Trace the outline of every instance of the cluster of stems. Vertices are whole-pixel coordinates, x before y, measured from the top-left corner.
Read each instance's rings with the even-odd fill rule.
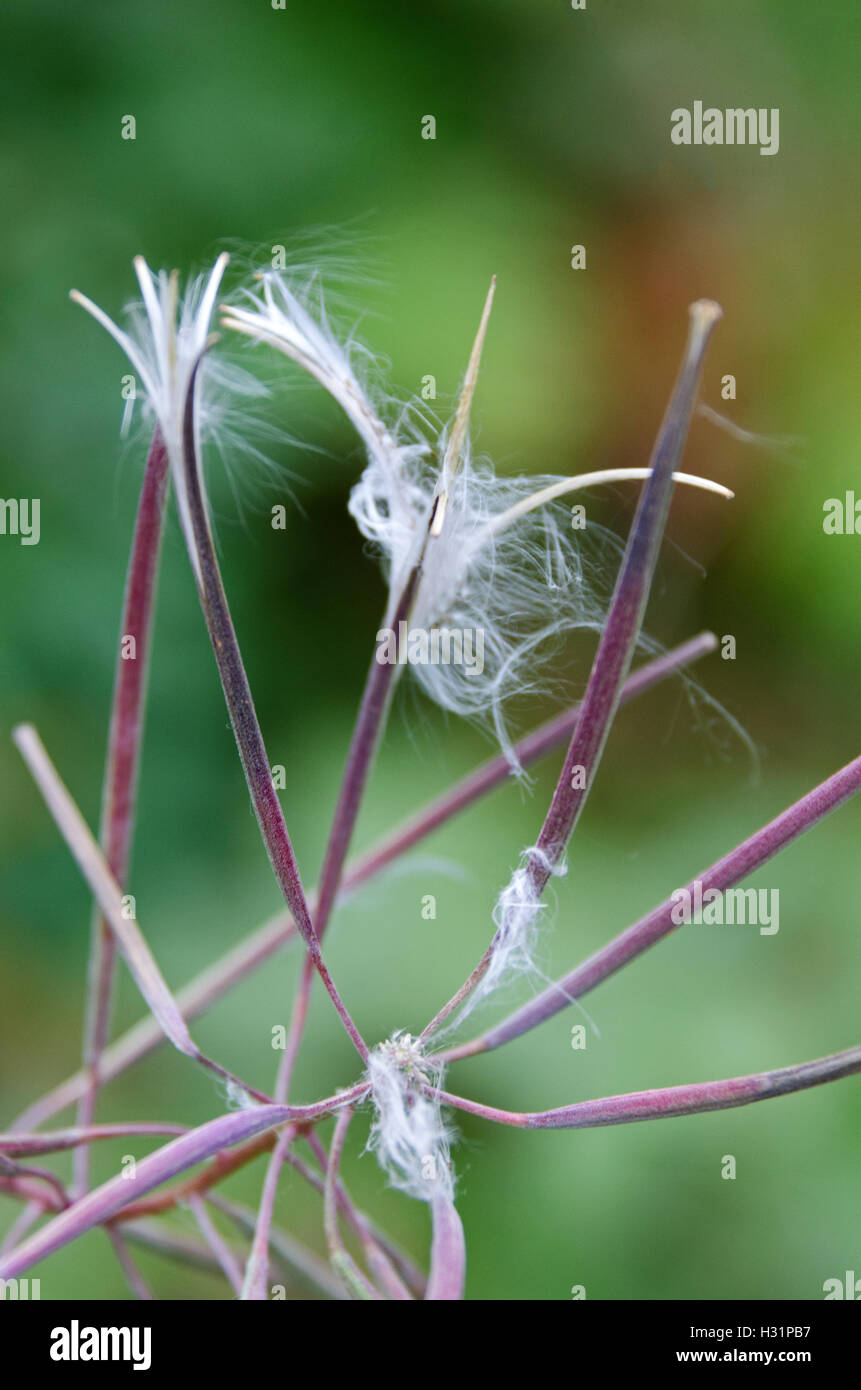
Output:
[[[137,660],[117,662],[99,840],[92,835],[32,726],[15,730],[16,743],[92,891],[95,903],[81,1068],[15,1119],[0,1137],[0,1191],[19,1200],[20,1211],[1,1246],[0,1278],[16,1277],[95,1226],[104,1229],[134,1296],[152,1297],[129,1246],[152,1250],[194,1268],[220,1271],[238,1299],[266,1300],[276,1284],[335,1298],[452,1300],[463,1296],[466,1262],[464,1230],[448,1188],[429,1192],[432,1238],[428,1275],[352,1201],[340,1172],[345,1139],[356,1110],[374,1097],[366,1066],[370,1051],[323,958],[322,938],[337,906],[427,836],[510,777],[511,760],[499,754],[476,769],[350,864],[347,855],[390,705],[394,667],[372,660],[349,748],[317,890],[305,891],[279,801],[213,545],[195,438],[196,365],[184,404],[182,469],[194,547],[193,572],[239,754],[267,855],[284,898],[284,909],[174,995],[161,975],[139,923],[125,913],[159,554],[170,475],[166,448],[157,428],[146,463],[125,589],[122,631],[136,638]],[[525,870],[536,903],[561,862],[592,786],[618,707],[715,649],[717,639],[705,632],[631,672],[710,334],[721,313],[714,303],[695,303],[680,373],[653,451],[583,700],[518,742],[516,762],[524,768],[567,745],[558,781]],[[776,1097],[861,1072],[861,1045],[822,1058],[751,1075],[576,1102],[533,1113],[502,1110],[421,1081],[416,1083],[434,1102],[501,1124],[524,1128],[581,1128],[695,1114]],[[269,1094],[234,1076],[199,1050],[187,1024],[291,943],[305,951],[284,1051]],[[569,1005],[677,929],[669,899],[501,1021],[471,1039],[430,1050],[435,1033],[475,992],[500,946],[498,930],[469,977],[415,1034],[433,1062],[447,1066],[511,1042]],[[194,1128],[150,1122],[98,1123],[99,1092],[166,1039],[191,1061],[225,1078],[245,1103]],[[837,772],[697,876],[704,888],[727,891],[861,789],[860,757]],[[336,1093],[305,1105],[293,1104],[289,1092],[317,975],[359,1059],[357,1073]],[[320,1193],[328,1263],[273,1222],[279,1179],[286,1164]],[[110,1041],[111,1007],[117,952],[125,959],[150,1012],[128,1032]],[[91,1188],[88,1158],[92,1144],[128,1144],[137,1138],[158,1145],[127,1173]],[[257,1211],[229,1200],[219,1190],[232,1173],[267,1155]],[[447,453],[425,543],[431,546],[445,524],[446,487],[458,463],[459,442]],[[421,570],[423,551],[388,614],[408,618]],[[451,438],[462,440],[487,311]],[[181,1205],[193,1213],[199,1236],[180,1235],[160,1219]],[[73,1150],[75,1175],[68,1188],[43,1161]],[[46,1121],[75,1106],[74,1123],[48,1130]]]

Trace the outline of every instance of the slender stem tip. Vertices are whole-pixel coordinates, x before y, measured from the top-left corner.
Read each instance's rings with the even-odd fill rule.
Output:
[[[33,740],[38,738],[38,734],[35,726],[30,723],[22,723],[14,727],[12,731],[12,739],[16,746],[22,751],[29,745],[31,745]]]
[[[704,332],[709,330],[723,317],[723,309],[716,301],[709,299],[701,299],[692,303],[688,309],[695,328]]]

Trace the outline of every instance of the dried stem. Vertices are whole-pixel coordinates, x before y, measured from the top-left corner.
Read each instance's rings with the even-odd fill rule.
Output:
[[[26,1179],[34,1182],[47,1184],[55,1195],[56,1202],[62,1207],[69,1207],[70,1199],[65,1187],[55,1174],[45,1169],[31,1165],[23,1165],[14,1161],[5,1155],[0,1155],[0,1172],[6,1179]]]
[[[466,1266],[465,1238],[462,1223],[452,1200],[445,1195],[437,1195],[431,1202],[433,1229],[430,1272],[425,1296],[427,1301],[458,1301],[463,1298]]]
[[[242,1286],[242,1277],[241,1270],[235,1256],[223,1238],[212,1220],[203,1197],[199,1193],[195,1192],[190,1194],[187,1200],[202,1236],[235,1293],[239,1296]]]
[[[107,1225],[105,1229],[113,1249],[116,1255],[130,1290],[135,1298],[141,1301],[152,1301],[154,1297],[153,1293],[143,1276],[138,1269],[127,1247],[124,1237],[114,1227]]]
[[[167,1230],[153,1222],[142,1221],[125,1223],[122,1233],[126,1241],[142,1246],[179,1263],[210,1272],[223,1273],[223,1267],[207,1243],[186,1234]],[[230,1251],[231,1258],[235,1258],[234,1253]]]
[[[117,657],[103,794],[100,840],[109,868],[121,887],[126,883],[133,832],[158,566],[169,480],[168,456],[160,431],[156,428],[146,461],[125,587],[121,633],[121,648]],[[109,1035],[116,951],[115,938],[105,917],[96,909],[92,922],[83,1057],[90,1084],[78,1103],[77,1124],[83,1128],[93,1124],[99,1084],[99,1063]],[[75,1156],[73,1191],[82,1193],[88,1187],[89,1151],[84,1144]],[[130,636],[136,647],[130,657],[121,649]]]
[[[505,1111],[444,1092],[439,1093],[442,1103],[492,1121],[520,1128],[541,1129],[589,1128],[680,1116],[730,1108],[774,1098],[838,1080],[861,1072],[861,1049],[860,1045],[822,1058],[778,1069],[723,1080],[631,1093],[576,1103],[547,1111],[527,1113]]]
[[[45,1133],[18,1133],[0,1134],[0,1154],[13,1157],[59,1152],[104,1139],[150,1136],[157,1137],[178,1135],[187,1132],[188,1126],[171,1124],[139,1122],[120,1124],[106,1124]]]
[[[168,1038],[180,1052],[262,1102],[270,1100],[265,1094],[255,1090],[201,1052],[191,1038],[176,1004],[136,921],[126,911],[122,893],[77,806],[60,778],[33,726],[18,726],[13,732],[13,737],[58,827],[114,934],[140,992]]]
[[[673,474],[684,449],[707,344],[722,310],[710,300],[692,304],[690,330],[681,369],[650,460],[650,473],[642,490],[576,726],[550,806],[535,847],[530,851],[524,875],[530,899],[537,903],[555,867],[559,864],[588,796],[617,709],[639,636],[673,493]],[[500,939],[500,928],[469,978],[426,1027],[421,1036],[424,1042],[470,994],[488,969]]]
[[[364,1300],[380,1300],[382,1296],[360,1269],[344,1245],[340,1233],[338,1221],[337,1182],[344,1140],[353,1114],[352,1109],[348,1107],[338,1113],[330,1149],[324,1188],[324,1228],[333,1268],[341,1275],[350,1291],[357,1297]]]
[[[276,1227],[272,1227],[269,1238],[271,1250],[277,1259],[297,1272],[333,1300],[340,1301],[348,1298],[340,1281],[332,1273],[328,1265],[313,1252],[286,1232]],[[249,1207],[226,1199],[213,1193],[208,1196],[208,1201],[232,1220],[241,1231],[253,1233],[256,1226],[256,1213]]]
[[[364,854],[344,878],[342,894],[356,890],[446,822],[511,777],[511,765],[503,755],[487,760]],[[271,957],[295,935],[295,927],[288,913],[279,913],[211,965],[175,995],[177,1006],[186,1020],[198,1016]],[[625,702],[715,649],[717,643],[713,633],[702,633],[639,669],[629,677],[622,693]],[[112,1080],[155,1048],[164,1038],[158,1023],[148,1014],[106,1050],[101,1069],[103,1080]],[[518,763],[527,768],[570,736],[578,718],[579,703],[537,728],[515,746]],[[14,1122],[14,1129],[31,1129],[75,1101],[85,1088],[86,1076],[79,1071],[27,1108]],[[278,1091],[275,1098],[283,1104],[287,1094]]]
[[[340,888],[346,858],[367,781],[384,726],[387,709],[394,686],[395,667],[373,658],[370,665],[351,741],[332,826],[325,854],[314,910],[314,918],[318,939],[322,939]],[[286,1101],[307,1017],[314,964],[309,954],[303,963],[284,1053],[276,1082],[275,1093],[277,1101]],[[409,617],[421,569],[418,565],[411,573],[396,608],[393,626]]]
[[[657,439],[649,465],[651,472],[643,487],[624,554],[617,582],[565,763],[537,843],[538,855],[531,856],[529,870],[537,892],[541,892],[549,879],[551,868],[563,853],[585,803],[617,709],[639,637],[672,498],[674,468],[682,456],[708,342],[722,310],[710,300],[692,304],[690,330],[679,377]],[[585,771],[582,788],[573,774],[580,767]]]
[[[382,1233],[376,1230],[368,1218],[355,1207],[340,1177],[335,1182],[338,1206],[359,1237],[368,1266],[381,1287],[394,1299],[401,1301],[411,1300],[412,1295],[394,1266],[399,1265],[411,1286],[420,1292],[425,1284],[421,1272]],[[317,1133],[311,1129],[305,1136],[320,1166],[324,1179],[320,1179],[313,1171],[291,1156],[291,1163],[320,1191],[325,1192],[325,1180],[330,1160]]]
[[[444,1051],[439,1060],[449,1062],[499,1047],[546,1021],[679,927],[672,914],[678,903],[671,897],[598,951],[580,965],[479,1038]],[[688,884],[686,891],[693,894],[698,883],[703,894],[711,890],[726,891],[744,879],[861,789],[861,756],[808,793]]]
[[[266,1301],[269,1263],[269,1240],[279,1176],[287,1151],[296,1136],[297,1131],[294,1126],[287,1126],[278,1137],[267,1167],[254,1235],[247,1260],[244,1279],[240,1279],[239,1293],[242,1300]]]
[[[32,1199],[27,1200],[5,1234],[0,1245],[0,1258],[22,1241],[27,1232],[42,1215],[46,1208],[45,1202]],[[8,1195],[23,1197],[23,1194],[7,1189]]]
[[[367,1095],[367,1083],[361,1083],[347,1091],[305,1107],[263,1105],[221,1116],[193,1130],[139,1161],[132,1179],[121,1173],[83,1196],[0,1261],[0,1279],[16,1276],[36,1262],[98,1225],[108,1221],[148,1192],[209,1158],[246,1140],[286,1123],[312,1123],[344,1105],[359,1101]]]
[[[190,520],[196,552],[191,557],[201,603],[245,776],[267,853],[288,906],[316,968],[346,1030],[363,1061],[367,1061],[368,1049],[343,1003],[323,961],[280,803],[275,791],[270,766],[230,613],[212,538],[196,453],[194,401],[199,360],[191,373],[185,408],[183,436],[183,460]]]

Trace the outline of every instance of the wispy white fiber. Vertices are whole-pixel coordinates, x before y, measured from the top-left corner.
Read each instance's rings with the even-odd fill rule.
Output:
[[[133,262],[141,293],[141,301],[127,308],[128,332],[118,326],[103,310],[75,289],[70,296],[104,327],[126,354],[143,390],[147,408],[157,422],[167,450],[180,519],[196,575],[200,578],[184,474],[182,438],[185,406],[191,376],[207,346],[213,313],[228,257],[220,255],[209,273],[192,279],[181,296],[177,272],[152,271],[141,256]],[[246,396],[266,393],[247,373],[223,363],[213,364],[206,358],[201,366],[195,404],[196,459],[201,468],[201,436],[211,434],[222,447],[231,435],[230,412],[220,406],[220,393],[230,391]]]
[[[225,307],[223,324],[278,349],[314,375],[340,404],[364,442],[368,464],[350,496],[349,509],[363,535],[381,557],[388,580],[392,617],[410,573],[424,552],[422,572],[409,625],[429,631],[440,625],[483,633],[484,669],[480,675],[462,663],[412,664],[412,672],[431,698],[448,710],[469,717],[490,717],[505,752],[514,759],[502,709],[509,697],[538,685],[536,663],[553,637],[576,626],[600,627],[604,609],[595,595],[587,554],[571,534],[570,517],[562,506],[521,512],[501,531],[492,523],[556,478],[498,479],[489,463],[474,463],[468,438],[459,439],[457,467],[447,470],[445,515],[439,534],[427,538],[440,478],[440,460],[451,456],[449,429],[441,429],[416,407],[399,407],[391,427],[382,420],[391,402],[375,403],[361,371],[358,349],[351,340],[343,347],[329,321],[318,282],[295,284],[282,272],[263,271],[241,304]]]
[[[419,1200],[430,1201],[437,1195],[453,1196],[453,1182],[450,1161],[451,1132],[443,1119],[438,1095],[425,1095],[423,1086],[438,1092],[442,1079],[442,1068],[423,1054],[416,1040],[406,1033],[397,1032],[371,1051],[368,1062],[368,1076],[371,1086],[371,1097],[375,1112],[368,1143],[393,1186]]]
[[[233,1079],[227,1079],[225,1084],[226,1104],[228,1110],[247,1110],[259,1106],[260,1102],[250,1095],[244,1087]]]
[[[369,355],[352,338],[342,344],[330,322],[318,276],[312,275],[294,279],[281,271],[267,270],[255,275],[254,288],[245,291],[242,301],[224,306],[222,325],[276,348],[316,378],[340,405],[364,443],[370,467],[383,481],[389,524],[411,526],[415,502],[408,494],[407,482],[412,464],[430,448],[427,441],[410,424],[406,412],[390,430],[373,403],[370,389],[362,377],[359,361]]]
[[[615,544],[598,528],[575,532],[563,496],[577,486],[591,486],[629,476],[627,469],[569,480],[551,476],[499,478],[489,462],[475,459],[466,427],[493,290],[491,286],[455,418],[443,428],[417,403],[399,405],[369,386],[368,355],[349,334],[342,341],[330,320],[318,276],[264,269],[239,301],[225,306],[223,325],[274,347],[311,373],[342,407],[364,443],[368,463],[350,495],[349,511],[383,563],[389,587],[388,620],[393,618],[408,579],[420,560],[422,568],[408,626],[429,633],[440,627],[481,635],[483,655],[480,671],[473,663],[408,660],[416,680],[436,703],[457,715],[491,721],[500,746],[518,772],[505,711],[512,697],[556,685],[550,663],[563,635],[577,628],[600,630],[607,610],[607,569],[600,552]],[[731,495],[713,483],[684,476],[679,479]]]
[[[528,866],[534,860],[553,876],[562,877],[568,872],[564,862],[554,862],[537,846],[522,851],[520,866],[512,873],[508,883],[498,896],[493,915],[496,930],[491,942],[489,964],[483,975],[450,1024],[450,1029],[459,1026],[475,1008],[498,990],[514,982],[517,978],[537,975],[546,979],[536,961],[542,918],[548,907],[537,892]]]

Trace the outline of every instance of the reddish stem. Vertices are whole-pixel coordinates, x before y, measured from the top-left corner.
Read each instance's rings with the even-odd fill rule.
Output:
[[[498,755],[479,766],[371,849],[345,875],[342,892],[350,893],[378,874],[427,835],[511,777],[511,767],[505,756]],[[207,968],[175,995],[182,1016],[191,1021],[263,964],[297,934],[289,913],[279,913]],[[623,689],[623,701],[630,699],[715,648],[716,640],[711,633],[702,633],[633,673]],[[102,1080],[113,1079],[154,1049],[165,1036],[156,1021],[148,1014],[106,1050],[101,1067]],[[522,766],[529,766],[570,736],[578,717],[579,705],[575,705],[529,734],[516,745],[515,753]],[[11,1127],[30,1130],[76,1100],[85,1086],[84,1072],[78,1072],[22,1112]]]
[[[99,840],[112,873],[122,887],[126,882],[133,834],[158,568],[169,480],[168,456],[160,432],[156,428],[146,462],[125,586],[120,649],[117,657]],[[77,1116],[78,1126],[92,1125],[100,1081],[99,1066],[109,1033],[116,960],[116,943],[109,925],[97,909],[92,924],[83,1061],[89,1084],[80,1099]],[[86,1143],[76,1151],[74,1169],[74,1190],[79,1193],[87,1190],[89,1173],[89,1150]],[[124,659],[123,650],[126,638],[135,640],[134,657]]]
[[[598,646],[576,726],[537,844],[530,852],[526,868],[530,899],[537,903],[565,851],[588,796],[605,747],[639,637],[672,498],[675,472],[684,449],[708,340],[722,310],[715,303],[703,300],[690,306],[691,322],[682,366],[649,462],[650,473],[642,488],[607,617]],[[501,938],[501,926],[468,979],[427,1025],[421,1036],[424,1042],[468,996],[487,972]]]
[[[588,959],[480,1037],[442,1053],[439,1060],[448,1062],[494,1049],[536,1027],[583,995],[679,927],[673,916],[678,902],[671,897],[592,955]],[[723,892],[744,879],[861,789],[861,756],[807,794],[687,885],[687,891],[693,895],[697,882],[703,894],[711,890]]]
[[[861,1072],[861,1045],[819,1059],[769,1071],[716,1081],[631,1093],[577,1103],[542,1112],[509,1112],[444,1092],[437,1093],[442,1103],[492,1121],[520,1128],[545,1129],[597,1127],[685,1115],[730,1108],[784,1095],[841,1079]]]

